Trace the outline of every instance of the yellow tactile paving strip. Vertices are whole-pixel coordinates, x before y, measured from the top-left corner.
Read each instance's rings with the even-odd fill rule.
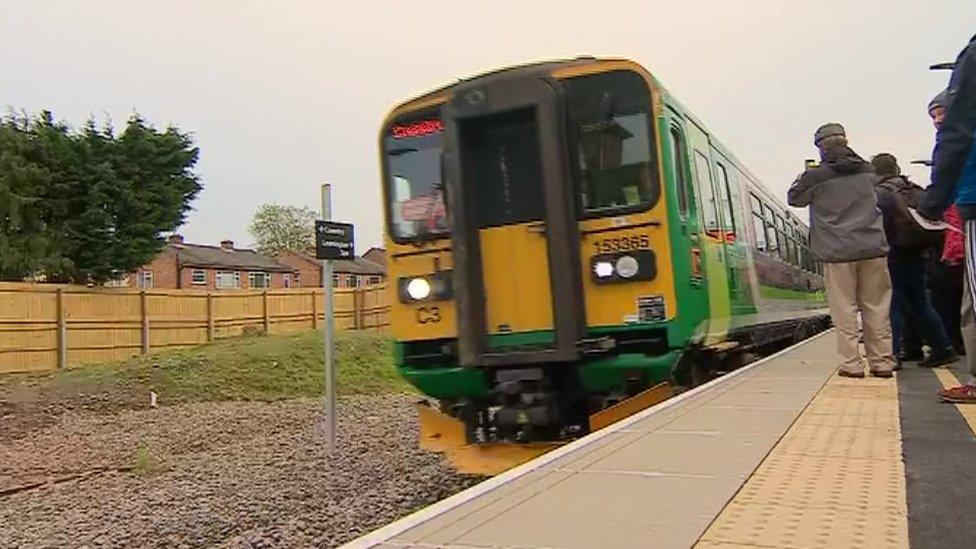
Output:
[[[972,404],[955,404],[956,407],[967,423],[976,437],[976,405]],[[937,368],[933,371],[944,388],[957,387],[961,384],[957,377],[950,370],[942,368]]]
[[[707,548],[763,547],[768,548],[908,548],[908,531],[904,465],[902,461],[897,386],[894,379],[848,379],[835,376],[828,382],[701,538],[696,547]]]

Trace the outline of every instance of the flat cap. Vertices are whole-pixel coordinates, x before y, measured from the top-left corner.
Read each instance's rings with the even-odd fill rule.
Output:
[[[827,123],[818,128],[815,133],[814,140],[814,144],[818,144],[823,140],[829,137],[846,137],[846,132],[843,126],[838,123]]]

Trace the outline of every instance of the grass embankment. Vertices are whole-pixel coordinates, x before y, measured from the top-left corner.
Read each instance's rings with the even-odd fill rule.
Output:
[[[83,401],[85,405],[131,404],[140,407],[146,406],[150,388],[157,393],[161,405],[184,402],[241,400],[270,401],[292,398],[320,396],[324,391],[324,364],[322,334],[318,330],[293,334],[234,338],[199,347],[161,352],[120,362],[90,365],[44,375],[17,375],[0,378],[0,400],[4,393],[29,391],[51,397]],[[411,387],[394,371],[391,342],[381,335],[346,332],[337,334],[336,362],[337,368],[337,391],[341,395],[411,392]]]

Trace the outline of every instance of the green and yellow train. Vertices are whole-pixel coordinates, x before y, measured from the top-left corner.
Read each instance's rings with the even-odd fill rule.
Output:
[[[646,69],[629,60],[583,58],[508,68],[452,84],[397,106],[384,122],[380,137],[394,340],[398,371],[423,393],[437,399],[442,414],[458,422],[467,443],[558,441],[575,437],[603,424],[592,419],[609,409],[622,416],[660,396],[660,383],[688,387],[770,348],[808,336],[828,326],[821,272],[809,253],[807,228],[751,175]]]

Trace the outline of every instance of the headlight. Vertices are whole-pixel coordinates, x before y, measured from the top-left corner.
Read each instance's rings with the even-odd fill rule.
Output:
[[[657,273],[656,257],[653,250],[641,249],[623,252],[600,254],[591,257],[590,262],[592,280],[599,284],[608,284],[638,281],[646,281],[655,280]]]
[[[408,282],[406,289],[408,296],[415,300],[423,300],[429,298],[431,291],[431,287],[429,282],[423,278],[414,278]]]
[[[594,273],[596,277],[602,279],[607,278],[613,275],[614,269],[613,264],[607,261],[599,261],[594,264]]]
[[[399,278],[397,284],[397,291],[400,302],[406,304],[412,304],[425,301],[434,301],[449,300],[453,298],[452,271],[439,271],[429,274],[408,276]]]
[[[623,278],[628,279],[633,278],[638,272],[639,268],[638,261],[633,256],[625,255],[617,259],[615,268],[618,275]]]

